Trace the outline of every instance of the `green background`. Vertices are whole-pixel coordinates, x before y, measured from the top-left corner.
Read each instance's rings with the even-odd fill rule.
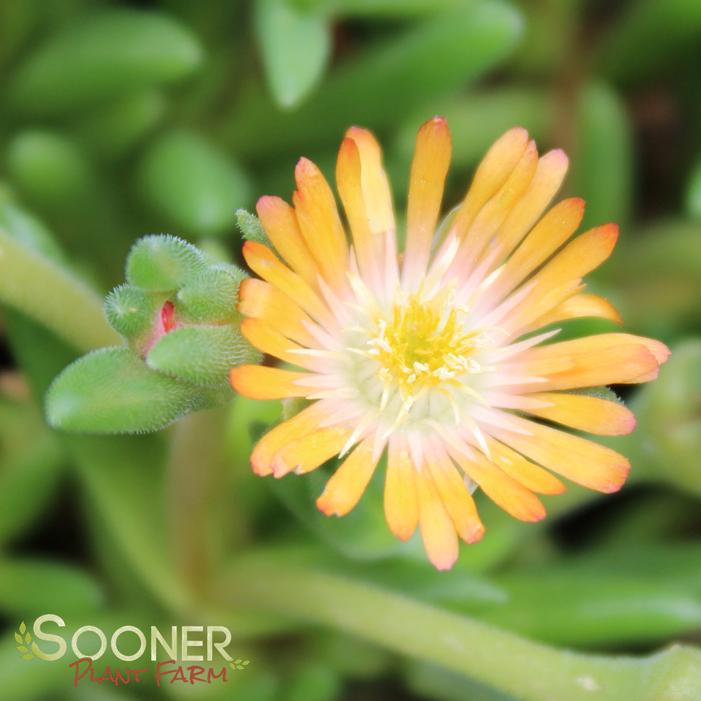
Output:
[[[513,0],[309,0],[100,2],[84,0],[8,0],[0,3],[0,479],[0,698],[10,701],[211,698],[244,701],[514,701],[697,701],[701,696],[701,519],[701,306],[701,4],[696,0]],[[609,441],[634,463],[630,481],[618,496],[599,497],[573,489],[547,502],[550,518],[540,525],[517,523],[480,498],[487,534],[481,544],[464,548],[454,571],[438,575],[426,562],[419,542],[399,543],[388,534],[381,511],[381,483],[374,480],[360,506],[344,520],[324,519],[313,506],[325,475],[271,481],[254,478],[247,463],[251,444],[280,413],[280,405],[231,397],[224,407],[195,412],[181,395],[169,398],[186,417],[165,430],[142,436],[82,436],[50,430],[44,418],[44,393],[55,376],[76,356],[119,341],[104,319],[100,298],[124,278],[124,261],[133,242],[144,234],[168,231],[198,245],[214,260],[241,263],[235,209],[252,209],[258,195],[291,196],[295,160],[305,154],[332,177],[335,153],[347,125],[373,128],[383,144],[398,210],[402,210],[414,137],[419,124],[436,113],[448,117],[455,145],[446,202],[457,203],[479,158],[494,139],[514,124],[528,127],[542,151],[562,146],[573,161],[564,192],[587,199],[586,225],[619,222],[622,236],[614,257],[591,279],[591,287],[617,304],[630,331],[660,337],[674,350],[657,383],[623,395],[640,420],[633,436]],[[232,628],[231,656],[251,662],[225,685],[112,688],[85,684],[74,690],[68,664],[21,659],[12,633],[44,612],[60,613],[72,628],[87,622],[111,631],[121,625],[217,624]],[[607,323],[572,322],[565,334],[608,331]],[[94,395],[109,401],[125,390],[100,379]],[[145,403],[161,390],[146,377],[138,388]]]

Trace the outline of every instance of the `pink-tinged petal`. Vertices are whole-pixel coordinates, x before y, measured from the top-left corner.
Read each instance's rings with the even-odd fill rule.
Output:
[[[272,196],[263,196],[257,201],[256,210],[265,231],[276,250],[290,267],[294,271],[311,286],[315,285],[319,270],[315,264],[314,259],[302,236],[293,208],[281,198]]]
[[[252,399],[280,399],[305,396],[309,391],[295,383],[310,376],[305,373],[294,372],[281,369],[254,365],[244,365],[231,369],[230,374],[230,382],[234,390],[240,394]]]
[[[601,435],[624,435],[633,431],[636,424],[635,416],[621,403],[592,396],[580,394],[552,393],[539,393],[526,396],[548,404],[526,410],[533,415],[583,431]]]
[[[422,124],[417,136],[410,176],[408,200],[406,246],[404,260],[403,277],[412,287],[425,272],[427,267],[434,235],[440,211],[445,181],[451,158],[451,136],[446,120],[440,117],[436,117]]]
[[[512,448],[545,467],[581,485],[600,492],[609,493],[618,491],[627,477],[630,467],[628,460],[623,456],[608,448],[566,432],[527,420],[513,417],[531,435],[527,436],[494,428],[493,434]]]
[[[355,448],[339,467],[329,480],[323,492],[316,502],[317,507],[326,515],[344,516],[355,507],[368,485],[377,465],[379,457],[375,450],[375,437],[371,435],[358,444]]]

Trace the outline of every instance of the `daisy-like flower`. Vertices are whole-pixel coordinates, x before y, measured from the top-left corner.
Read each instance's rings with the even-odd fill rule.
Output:
[[[605,494],[620,489],[630,468],[627,459],[612,450],[567,431],[563,427],[601,435],[627,434],[634,428],[635,418],[623,405],[580,390],[609,384],[640,383],[654,379],[670,351],[659,341],[613,332],[558,343],[556,324],[579,316],[620,320],[609,301],[584,291],[583,277],[609,257],[617,239],[617,227],[610,223],[574,236],[585,209],[582,199],[565,199],[545,212],[564,179],[569,160],[560,149],[539,156],[525,129],[510,129],[487,151],[462,202],[437,226],[452,144],[446,120],[434,117],[419,129],[410,175],[405,241],[402,254],[380,148],[372,134],[355,126],[347,131],[338,155],[336,181],[351,236],[347,236],[330,187],[318,168],[306,158],[297,163],[292,207],[277,197],[261,197],[256,210],[275,250],[256,242],[246,242],[243,252],[248,265],[261,279],[247,279],[240,288],[241,331],[256,348],[296,368],[244,366],[231,370],[231,385],[241,394],[255,399],[302,398],[310,403],[296,415],[274,427],[256,445],[251,460],[256,474],[280,476],[310,472],[337,455],[342,460],[317,501],[318,508],[327,515],[345,515],[357,504],[381,459],[386,456],[384,508],[390,531],[407,540],[418,526],[430,561],[439,569],[450,569],[458,555],[458,538],[473,544],[485,534],[472,494],[477,487],[512,516],[529,522],[544,518],[545,510],[536,494],[556,494],[565,489],[557,475]]]

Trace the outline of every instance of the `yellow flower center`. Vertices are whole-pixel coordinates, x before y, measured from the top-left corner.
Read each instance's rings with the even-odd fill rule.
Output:
[[[448,384],[457,385],[460,377],[478,369],[476,361],[471,357],[476,346],[476,333],[466,332],[460,316],[466,311],[438,299],[424,302],[412,296],[407,302],[394,306],[389,320],[381,318],[377,321],[376,334],[368,342],[370,355],[375,357],[381,366],[380,377],[387,387],[397,386],[404,398],[415,396],[422,390]]]

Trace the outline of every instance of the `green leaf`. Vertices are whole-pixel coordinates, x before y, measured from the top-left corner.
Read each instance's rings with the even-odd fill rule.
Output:
[[[159,430],[200,405],[201,401],[194,388],[149,369],[137,354],[126,348],[105,348],[86,355],[73,363],[60,374],[48,391],[46,402],[47,417],[51,426],[65,430],[93,433],[137,433]]]
[[[305,98],[321,78],[330,56],[330,35],[327,17],[302,11],[289,0],[255,0],[255,26],[269,88],[278,104],[284,108],[291,108]]]
[[[196,385],[227,385],[228,372],[231,368],[241,364],[260,362],[261,354],[251,347],[238,330],[231,326],[190,326],[176,329],[161,337],[149,352],[145,361],[150,367]]]
[[[80,119],[74,130],[75,136],[95,154],[107,159],[114,159],[122,156],[142,141],[145,136],[155,129],[166,113],[168,104],[163,94],[154,88],[123,97],[97,108]]]
[[[33,437],[31,442],[21,454],[12,459],[5,456],[3,465],[0,471],[0,545],[10,542],[35,524],[57,489],[64,465],[64,455],[55,437],[46,430],[40,429]]]
[[[600,65],[606,73],[615,79],[627,83],[650,81],[651,77],[669,66],[675,60],[682,60],[697,45],[701,34],[701,4],[696,0],[640,0],[627,5],[618,22],[612,23],[601,52]]]
[[[688,183],[686,195],[686,212],[692,217],[697,220],[701,220],[701,160],[698,160],[693,169]]]
[[[237,164],[219,151],[205,139],[194,132],[182,129],[169,132],[163,135],[148,148],[139,167],[138,177],[144,199],[152,209],[182,231],[193,236],[219,235],[234,228],[234,208],[247,203],[251,195],[251,187],[247,177]]]
[[[130,284],[148,291],[163,292],[172,292],[192,279],[205,268],[205,262],[200,250],[178,237],[160,234],[143,237],[136,242],[129,253],[126,264],[126,278]]]
[[[13,307],[47,328],[77,349],[88,350],[119,341],[119,336],[110,327],[105,320],[101,303],[92,290],[70,273],[42,255],[22,245],[0,230],[0,301]],[[28,284],[28,281],[37,281],[37,284]]]
[[[148,330],[153,326],[158,304],[158,300],[152,296],[147,295],[140,289],[131,285],[123,284],[113,289],[107,296],[105,302],[105,314],[110,324],[117,332],[130,339],[140,335]]]
[[[73,567],[62,563],[33,559],[15,559],[5,558],[0,560],[0,610],[11,616],[22,614],[38,615],[50,611],[61,612],[61,615],[84,612],[91,612],[104,604],[104,595],[101,589],[93,579],[85,573]],[[32,636],[27,632],[22,642],[29,645]]]
[[[202,62],[202,50],[194,36],[170,17],[161,14],[124,9],[112,9],[79,20],[66,23],[66,28],[48,38],[46,42],[31,54],[27,61],[16,73],[10,89],[10,103],[22,113],[45,116],[62,114],[156,84],[168,83],[181,79],[195,70]]]
[[[231,265],[215,265],[209,267],[178,291],[177,296],[178,310],[186,319],[201,322],[230,322],[239,317],[236,307],[240,283],[247,275],[241,270]]]
[[[29,130],[19,132],[7,145],[7,166],[9,174],[18,187],[33,204],[52,213],[61,213],[73,210],[79,202],[84,207],[95,199],[96,190],[95,186],[96,178],[93,168],[85,154],[77,144],[69,138],[59,133],[42,130]]]
[[[604,83],[591,83],[582,90],[579,98],[577,121],[577,146],[573,166],[572,190],[586,200],[586,210],[583,227],[592,226],[612,222],[625,226],[630,219],[632,206],[633,184],[633,155],[631,129],[625,107],[616,93]]]
[[[65,261],[65,256],[52,234],[42,221],[15,202],[11,193],[0,186],[0,228],[4,229],[17,241],[30,250],[34,250],[52,260],[59,262]]]
[[[470,2],[453,12],[440,14],[424,21],[339,67],[312,97],[292,112],[285,113],[272,109],[265,95],[254,93],[237,103],[237,110],[227,120],[226,132],[230,143],[239,156],[249,155],[258,159],[290,153],[298,154],[307,148],[319,149],[326,145],[335,148],[344,129],[354,123],[376,129],[393,125],[399,116],[421,109],[432,115],[436,100],[481,78],[510,54],[522,33],[523,23],[518,11],[505,3],[490,0],[483,2]]]

